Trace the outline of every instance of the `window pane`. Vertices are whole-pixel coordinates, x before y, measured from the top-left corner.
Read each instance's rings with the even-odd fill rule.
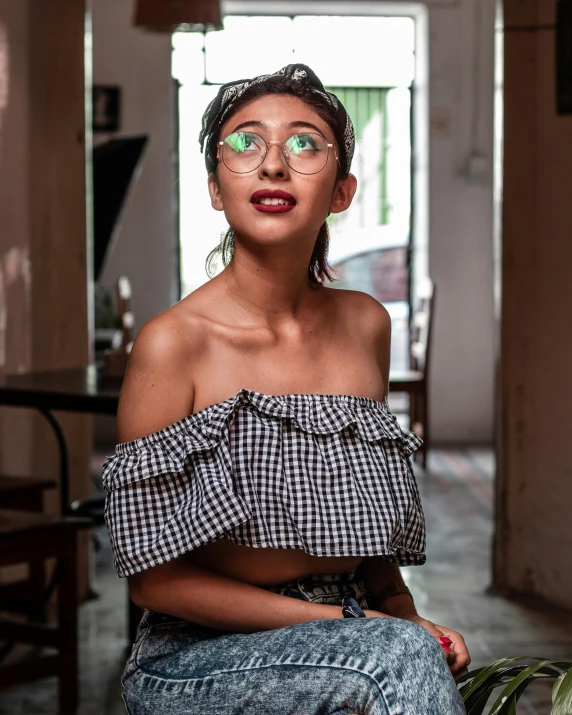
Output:
[[[412,18],[396,17],[297,16],[293,21],[295,48],[293,61],[309,65],[325,84],[349,87],[354,86],[410,86],[414,75],[414,55],[415,25]]]
[[[172,35],[172,76],[183,84],[187,83],[198,84],[202,83],[204,79],[204,55],[203,51],[204,43],[204,35],[201,33],[177,32]]]
[[[212,32],[206,34],[206,76],[208,82],[221,84],[243,78],[249,78],[266,73],[272,73],[293,61],[292,19],[288,17],[242,16],[227,16],[224,20],[224,31]]]

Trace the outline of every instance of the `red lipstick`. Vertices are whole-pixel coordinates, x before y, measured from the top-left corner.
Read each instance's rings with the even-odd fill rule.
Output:
[[[261,212],[274,213],[283,213],[292,210],[296,204],[295,198],[290,194],[281,190],[276,190],[262,189],[253,193],[250,200],[256,210]]]

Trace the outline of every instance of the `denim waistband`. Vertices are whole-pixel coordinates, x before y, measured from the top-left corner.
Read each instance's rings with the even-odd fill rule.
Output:
[[[341,606],[344,596],[354,596],[361,608],[368,609],[367,596],[367,590],[362,579],[356,569],[351,571],[332,574],[318,574],[301,577],[281,584],[263,587],[265,589],[279,594],[317,603]]]

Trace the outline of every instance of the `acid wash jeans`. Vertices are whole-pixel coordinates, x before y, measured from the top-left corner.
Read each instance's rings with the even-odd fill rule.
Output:
[[[465,709],[439,643],[423,628],[398,618],[367,618],[321,619],[272,630],[245,634],[222,631],[149,610],[143,616],[131,654],[122,677],[123,697],[128,715],[349,715],[465,715]],[[338,574],[309,576],[266,589],[285,595],[318,603],[341,606],[343,596],[352,595],[363,609],[368,608],[366,588],[354,571]]]

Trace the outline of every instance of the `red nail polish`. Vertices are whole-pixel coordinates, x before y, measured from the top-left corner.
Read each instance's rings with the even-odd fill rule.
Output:
[[[453,643],[452,642],[450,638],[442,636],[439,640],[444,643],[449,644]]]
[[[451,648],[443,644],[441,644],[442,649],[443,649],[447,652],[451,652]]]

